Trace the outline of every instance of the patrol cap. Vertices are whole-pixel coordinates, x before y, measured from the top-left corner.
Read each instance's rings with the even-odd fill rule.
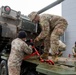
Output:
[[[37,14],[37,12],[32,12],[27,16],[29,17],[31,21],[33,21]]]
[[[18,38],[26,38],[27,34],[25,31],[20,31],[18,34]]]

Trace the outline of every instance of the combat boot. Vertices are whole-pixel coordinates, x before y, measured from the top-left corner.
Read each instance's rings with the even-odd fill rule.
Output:
[[[58,56],[57,55],[54,55],[53,54],[52,59],[56,64],[58,61]]]
[[[40,57],[43,59],[48,59],[49,53],[43,53]]]

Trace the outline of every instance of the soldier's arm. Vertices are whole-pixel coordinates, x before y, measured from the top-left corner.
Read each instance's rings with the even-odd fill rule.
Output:
[[[29,46],[25,43],[23,44],[24,48],[25,49],[23,49],[26,54],[31,54],[33,52],[32,47],[30,44]]]
[[[40,22],[42,30],[38,37],[37,37],[39,40],[44,38],[48,35],[50,28],[49,29],[49,24],[48,20],[44,20]]]

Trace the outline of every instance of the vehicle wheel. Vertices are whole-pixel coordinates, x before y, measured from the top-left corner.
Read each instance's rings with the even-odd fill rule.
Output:
[[[0,75],[8,75],[8,72],[7,63],[4,59],[3,61],[2,59],[0,67],[1,71],[0,69],[1,73]]]

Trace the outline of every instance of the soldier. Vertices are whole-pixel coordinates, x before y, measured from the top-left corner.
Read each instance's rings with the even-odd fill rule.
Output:
[[[76,57],[76,41],[75,44],[72,48],[72,52],[74,57]]]
[[[34,41],[36,42],[37,41],[41,41],[39,40],[44,39],[44,45],[45,49],[44,47],[44,52],[41,56],[42,58],[47,59],[48,57],[49,51],[50,46],[52,50],[52,56],[54,60],[56,57],[56,52],[58,51],[59,45],[59,40],[61,35],[63,35],[63,34],[66,29],[68,24],[66,20],[62,17],[56,15],[46,14],[40,15],[36,13],[38,12],[31,12],[28,16],[32,22],[37,23],[39,23],[41,27],[42,30],[40,34],[36,37]]]
[[[12,42],[11,46],[11,50],[8,61],[8,71],[9,75],[20,75],[20,68],[22,61],[24,57],[24,53],[29,54],[33,53],[32,52],[32,47],[27,45],[25,42],[26,38],[26,33],[24,31],[20,31],[18,35],[18,38],[14,39]]]

